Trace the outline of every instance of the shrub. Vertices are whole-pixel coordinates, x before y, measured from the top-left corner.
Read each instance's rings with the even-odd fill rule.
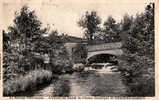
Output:
[[[136,17],[132,20],[130,25],[128,26],[123,24],[129,22],[123,20],[122,28],[123,36],[125,35],[126,37],[127,38],[123,37],[123,49],[125,49],[124,53],[125,54],[123,55],[128,57],[127,62],[129,64],[122,65],[120,69],[123,79],[127,85],[129,89],[128,90],[130,91],[128,91],[131,96],[154,96],[155,94],[155,77],[154,73],[155,73],[154,50],[154,7],[154,3],[151,3],[147,5],[144,12],[140,14],[136,15]],[[126,30],[124,29],[127,28]]]
[[[52,78],[52,73],[50,71],[44,70],[42,70],[38,69],[40,70],[35,70],[31,71],[27,74],[25,76],[21,76],[17,78],[13,79],[15,80],[10,80],[6,81],[3,85],[3,95],[6,96],[10,96],[16,94],[14,93],[23,92],[29,90],[34,89],[39,85],[45,83],[50,82]]]
[[[120,69],[123,79],[124,83],[128,86],[128,95],[131,96],[154,96],[155,94],[155,90],[153,89],[155,89],[154,85],[155,87],[154,66],[154,62],[155,61],[151,60],[145,56],[139,56],[135,55],[133,56],[134,60],[130,65],[130,61],[129,63],[128,61],[129,65],[125,65],[124,67],[124,65],[120,66],[120,67],[119,71]]]

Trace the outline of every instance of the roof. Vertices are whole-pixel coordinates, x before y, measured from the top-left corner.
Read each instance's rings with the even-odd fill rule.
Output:
[[[78,43],[85,42],[87,40],[82,38],[71,36],[67,36],[62,40],[66,43]]]

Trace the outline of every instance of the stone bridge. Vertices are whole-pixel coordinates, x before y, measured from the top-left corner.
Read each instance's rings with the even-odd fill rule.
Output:
[[[121,49],[122,47],[122,43],[120,42],[117,42],[113,43],[109,43],[101,44],[91,45],[87,45],[88,55],[87,54],[87,59],[88,59],[96,55],[103,54],[107,54],[115,56],[121,56],[123,54],[123,50]]]
[[[86,61],[86,62],[90,60],[92,59],[90,58],[100,60],[103,62],[110,60],[108,59],[114,57],[120,60],[121,58],[121,55],[123,55],[122,44],[122,42],[105,43],[102,41],[92,41],[90,42],[81,38],[80,38],[69,36],[67,41],[65,41],[65,45],[66,49],[67,50],[70,57],[73,62],[80,62],[84,60],[85,59]],[[80,55],[82,53],[79,53],[79,55],[75,54],[73,54],[73,52],[78,44],[83,44],[84,47],[86,47],[88,52],[87,53],[87,59],[86,59],[82,57],[84,56]],[[119,58],[120,56],[120,59]]]

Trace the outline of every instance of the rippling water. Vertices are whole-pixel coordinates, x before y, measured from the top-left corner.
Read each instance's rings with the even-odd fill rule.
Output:
[[[122,82],[120,77],[120,73],[118,72],[112,72],[109,68],[105,68],[107,69],[89,70],[85,71],[80,73],[81,72],[76,72],[72,74],[67,74],[60,76],[59,80],[54,83],[51,84],[45,88],[35,93],[34,96],[110,96],[125,96],[126,94],[126,88]]]

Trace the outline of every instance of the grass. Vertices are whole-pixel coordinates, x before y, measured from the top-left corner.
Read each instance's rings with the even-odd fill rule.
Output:
[[[3,95],[6,96],[11,96],[15,94],[16,93],[20,92],[24,92],[28,90],[31,90],[36,88],[41,84],[50,82],[52,78],[52,72],[51,72],[47,70],[37,69],[39,70],[35,70],[31,71],[27,74],[23,76],[18,77],[20,78],[16,78],[13,80],[9,80],[4,83],[3,84]]]

